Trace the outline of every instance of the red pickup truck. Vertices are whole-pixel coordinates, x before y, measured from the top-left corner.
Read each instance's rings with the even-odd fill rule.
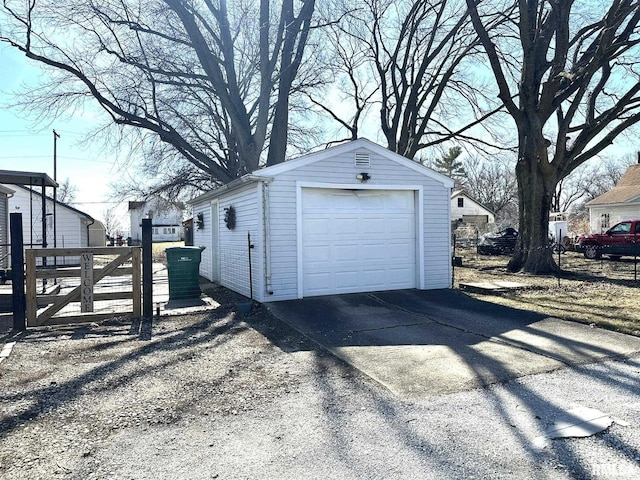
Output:
[[[623,256],[640,256],[640,220],[628,220],[618,223],[604,233],[600,234],[590,234],[579,237],[576,247],[576,251],[582,252],[586,258],[593,259],[599,259],[603,254],[607,255],[612,259],[618,259]]]

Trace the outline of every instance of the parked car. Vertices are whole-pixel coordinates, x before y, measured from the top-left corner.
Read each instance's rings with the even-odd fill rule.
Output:
[[[607,255],[612,259],[618,259],[623,256],[640,256],[640,220],[626,220],[615,225],[604,233],[600,234],[591,234],[580,236],[576,245],[576,251],[583,253],[586,258],[591,259],[598,259],[603,255]]]
[[[509,227],[503,230],[485,235],[481,239],[477,247],[477,252],[482,255],[511,255],[515,250],[518,233],[514,228]]]

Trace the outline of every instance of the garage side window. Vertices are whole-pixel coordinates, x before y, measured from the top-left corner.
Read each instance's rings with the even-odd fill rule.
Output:
[[[463,208],[464,206],[464,199],[465,198],[461,197],[457,199],[457,205],[459,208]]]
[[[604,231],[604,229],[608,229],[610,226],[610,222],[609,215],[608,213],[604,213],[600,215],[601,227]]]

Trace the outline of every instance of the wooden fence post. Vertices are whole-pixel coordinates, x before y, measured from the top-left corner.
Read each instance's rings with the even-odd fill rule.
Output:
[[[152,219],[142,219],[142,272],[143,294],[143,317],[149,319],[153,318],[153,292],[152,259]]]
[[[11,279],[12,285],[13,327],[14,330],[22,331],[26,330],[25,314],[26,304],[24,280],[24,249],[23,240],[22,217],[22,213],[10,213],[10,220],[11,250],[11,267],[12,275]]]

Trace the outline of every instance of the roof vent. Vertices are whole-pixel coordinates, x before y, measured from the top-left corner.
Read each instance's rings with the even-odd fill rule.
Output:
[[[370,156],[369,152],[356,152],[355,155],[355,166],[358,167],[370,167]]]

